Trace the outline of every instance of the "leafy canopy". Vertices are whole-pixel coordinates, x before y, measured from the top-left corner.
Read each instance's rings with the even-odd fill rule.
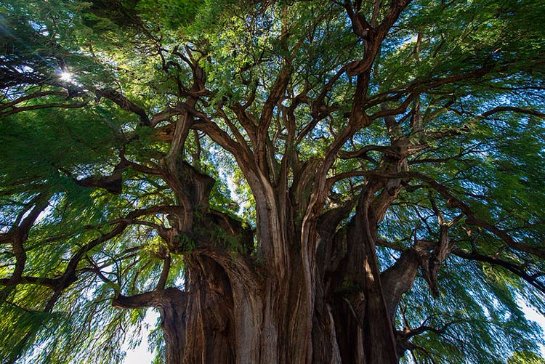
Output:
[[[200,244],[194,236],[180,236],[178,252],[171,254],[156,226],[171,226],[168,212],[154,207],[178,205],[175,194],[163,177],[152,172],[169,152],[172,131],[178,117],[175,109],[195,95],[199,97],[192,110],[196,121],[215,127],[194,127],[186,138],[183,156],[194,168],[216,179],[210,197],[210,208],[232,217],[250,230],[256,227],[255,197],[226,138],[244,141],[255,148],[253,137],[243,122],[254,122],[266,107],[279,74],[289,68],[289,81],[274,106],[268,135],[273,177],[287,157],[301,165],[323,159],[346,129],[358,84],[349,67],[362,55],[362,38],[356,35],[345,2],[326,1],[164,0],[81,1],[77,0],[11,0],[0,2],[0,288],[0,330],[3,334],[0,357],[15,358],[22,353],[35,363],[120,362],[124,342],[136,347],[145,311],[113,309],[110,300],[117,294],[131,295],[155,289],[168,255],[167,287],[185,285],[184,255]],[[415,149],[407,160],[411,172],[428,177],[408,181],[380,223],[379,264],[384,271],[417,241],[438,239],[437,210],[448,221],[455,221],[448,231],[455,246],[439,274],[440,295],[433,298],[425,272],[421,271],[411,291],[404,296],[394,324],[400,332],[406,330],[411,347],[404,360],[422,362],[483,362],[540,363],[538,345],[543,343],[541,330],[521,312],[521,302],[545,314],[545,207],[544,32],[545,5],[539,0],[500,0],[452,1],[419,0],[411,2],[389,30],[373,63],[364,111],[373,121],[347,138],[326,176],[333,178],[325,211],[354,198],[367,178],[365,174],[380,168],[389,145],[404,136]],[[359,13],[378,22],[387,16],[387,3],[363,1]],[[218,230],[212,234],[236,255],[244,251],[239,239]],[[206,76],[206,90],[191,88],[196,64]],[[155,332],[152,345],[161,358],[162,338]],[[253,256],[258,256],[259,239],[255,238]],[[288,180],[296,179],[294,167]]]

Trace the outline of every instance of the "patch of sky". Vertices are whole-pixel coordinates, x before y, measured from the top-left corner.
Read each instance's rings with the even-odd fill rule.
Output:
[[[155,309],[147,309],[145,313],[145,317],[142,324],[140,333],[142,338],[140,345],[133,349],[130,349],[128,342],[124,343],[122,350],[126,352],[126,356],[121,364],[150,364],[153,360],[155,353],[150,350],[151,344],[148,339],[150,336],[152,329],[157,326],[159,319],[159,312]]]
[[[545,332],[545,316],[529,305],[527,301],[522,298],[517,299],[517,303],[521,309],[524,313],[526,318],[527,319],[536,323],[540,327],[542,332]],[[538,346],[540,348],[540,352],[541,356],[545,358],[545,346],[543,343],[539,343]]]

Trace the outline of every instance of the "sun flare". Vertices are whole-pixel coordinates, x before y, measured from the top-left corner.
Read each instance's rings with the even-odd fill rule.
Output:
[[[60,79],[65,82],[72,82],[73,80],[73,74],[67,71],[64,71],[60,73]]]

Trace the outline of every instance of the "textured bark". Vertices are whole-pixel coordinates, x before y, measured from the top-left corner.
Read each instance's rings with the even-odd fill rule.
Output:
[[[410,290],[415,279],[420,265],[420,257],[417,251],[413,249],[410,249],[402,253],[400,257],[394,265],[381,274],[381,279],[383,283],[383,290],[385,295],[388,299],[386,303],[389,317],[393,319],[398,305],[404,293]]]
[[[336,233],[327,228],[338,225],[330,220],[340,219],[344,214],[337,216],[324,216],[319,229],[315,265],[312,274],[314,296],[312,302],[308,302],[307,288],[301,267],[301,255],[296,242],[289,240],[288,265],[291,269],[277,270],[273,265],[213,246],[199,248],[187,255],[186,266],[189,276],[183,298],[176,299],[166,295],[161,296],[160,308],[166,345],[166,359],[169,364],[194,363],[397,363],[393,329],[380,283],[380,276],[374,252],[367,239],[361,236],[362,230],[366,230],[365,224],[353,219],[349,226]],[[312,325],[306,327],[308,314]]]
[[[199,242],[197,247],[185,255],[185,267],[187,271],[184,299],[161,305],[167,350],[167,360],[169,364],[188,363],[362,363],[375,364],[394,363],[398,361],[392,317],[400,296],[406,289],[392,289],[391,272],[384,290],[376,255],[377,226],[402,186],[403,179],[369,178],[359,197],[324,213],[312,206],[321,202],[314,192],[319,183],[320,164],[310,161],[299,168],[290,189],[284,184],[273,186],[255,165],[245,165],[244,172],[256,198],[258,251],[252,251],[252,237],[234,220],[220,213],[204,209],[209,192],[208,181],[186,165],[179,165],[178,169],[186,172],[176,179],[186,181],[179,187],[204,192],[188,202],[193,210],[191,228],[178,226],[165,238],[171,237],[171,251],[183,251],[183,247],[175,247],[177,240],[171,236],[187,235]],[[397,149],[384,157],[380,173],[396,173],[405,170],[406,145],[402,139],[394,144]],[[213,229],[218,229],[240,242],[238,250],[211,236]],[[407,270],[403,265],[400,274],[414,279],[416,268]],[[356,213],[347,224],[342,222],[354,208]],[[179,181],[172,180],[173,187]]]

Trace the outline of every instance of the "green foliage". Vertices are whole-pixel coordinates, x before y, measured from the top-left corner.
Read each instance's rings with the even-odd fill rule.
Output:
[[[347,125],[355,90],[355,78],[343,73],[324,99],[331,113],[317,121],[312,103],[303,100],[292,110],[297,134],[316,121],[316,126],[295,145],[290,145],[282,117],[300,93],[312,100],[342,66],[362,57],[362,42],[353,33],[344,9],[331,1],[153,0],[12,0],[0,2],[0,82],[2,106],[25,95],[63,90],[17,104],[30,110],[0,109],[0,233],[4,234],[24,215],[30,200],[43,193],[50,197],[48,206],[27,235],[25,276],[52,278],[61,275],[81,248],[108,233],[133,210],[180,204],[161,175],[143,173],[133,166],[122,171],[123,187],[120,194],[80,184],[86,177],[111,175],[124,158],[142,168],[160,168],[170,147],[157,131],[174,127],[178,116],[160,122],[155,129],[143,127],[138,116],[121,103],[101,96],[99,90],[114,89],[151,116],[186,101],[193,81],[191,65],[178,54],[193,58],[206,74],[206,101],[196,104],[228,137],[250,140],[249,132],[237,121],[236,106],[255,98],[246,110],[253,123],[259,119],[278,73],[287,63],[294,71],[285,93],[290,96],[276,106],[268,133],[273,151],[270,174],[278,173],[283,162],[290,165],[288,183],[295,181],[294,169],[324,157]],[[465,78],[427,90],[422,86],[410,109],[396,116],[400,129],[391,133],[380,118],[357,132],[341,148],[346,151],[368,146],[386,146],[401,136],[424,148],[407,161],[410,171],[421,172],[442,183],[482,221],[493,221],[519,244],[542,249],[545,238],[545,138],[543,84],[544,29],[545,7],[540,0],[497,0],[453,1],[413,0],[387,36],[370,74],[368,99],[389,96],[365,110],[369,115],[397,105],[395,96],[414,85],[487,69],[492,71],[479,78]],[[88,250],[77,266],[78,279],[65,291],[52,312],[43,312],[54,291],[34,283],[2,288],[0,304],[1,358],[11,358],[23,353],[35,363],[121,362],[123,342],[136,346],[144,312],[111,308],[113,294],[136,294],[156,288],[170,244],[157,233],[157,226],[170,227],[168,213],[158,212],[141,217],[115,237]],[[527,319],[519,307],[522,301],[545,314],[545,300],[526,281],[505,268],[485,262],[469,262],[454,255],[446,261],[439,277],[441,297],[433,299],[422,276],[404,298],[396,319],[397,328],[427,325],[445,329],[441,334],[431,331],[415,337],[414,361],[450,363],[543,363],[536,353],[543,340],[539,327]],[[210,207],[249,228],[257,227],[256,197],[236,158],[201,130],[191,130],[182,157],[215,180],[210,197]],[[411,247],[416,239],[437,240],[438,230],[430,195],[449,220],[461,211],[422,183],[408,181],[380,224],[380,236],[403,250]],[[457,249],[489,256],[525,268],[532,274],[545,271],[543,260],[508,246],[491,232],[464,217],[449,230]],[[203,225],[176,237],[180,254],[173,254],[167,286],[184,286],[184,254],[192,253],[203,244],[196,236],[204,233],[231,253],[242,253],[241,236]],[[363,158],[337,159],[328,175],[380,169],[384,152],[376,147]],[[357,195],[368,177],[360,175],[336,181],[325,207],[333,208]],[[0,244],[0,279],[11,276],[17,260],[9,244]],[[386,269],[399,256],[392,249],[378,248],[380,265]],[[150,341],[158,351],[156,362],[161,362],[164,345],[157,327]],[[488,110],[508,105],[535,113],[501,112],[483,117]],[[409,122],[418,108],[426,131],[414,132]],[[362,288],[344,279],[338,293],[350,294]],[[370,20],[374,11],[371,1],[364,3],[360,13]],[[296,223],[301,223],[305,211],[294,211]],[[308,187],[301,192],[303,202],[311,198]],[[72,80],[62,80],[63,71],[73,74]],[[385,5],[378,12],[378,21],[386,15]],[[91,270],[102,266],[102,279]],[[204,123],[195,115],[193,123]]]
[[[513,356],[508,359],[508,364],[541,364],[545,362],[545,359],[532,352],[522,351],[518,351],[513,354]]]
[[[452,259],[442,274],[454,279],[442,280],[442,294],[439,300],[430,300],[424,281],[418,281],[416,289],[406,296],[402,305],[407,305],[404,310],[403,326],[417,327],[423,324],[443,329],[445,332],[440,335],[430,331],[413,339],[415,344],[425,349],[412,351],[419,362],[430,362],[434,360],[446,363],[468,362],[475,363],[504,363],[512,354],[508,348],[512,347],[535,354],[539,349],[535,346],[542,334],[536,323],[526,321],[524,314],[519,308],[517,295],[499,276],[491,277],[489,268]],[[415,310],[408,307],[420,307]],[[469,280],[472,285],[466,285]]]

